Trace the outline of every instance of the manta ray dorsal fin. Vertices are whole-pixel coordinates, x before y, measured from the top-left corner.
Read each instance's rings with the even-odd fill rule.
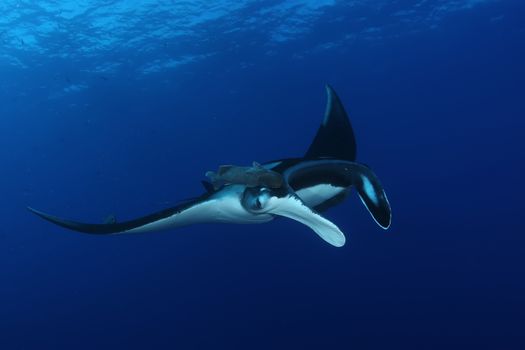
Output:
[[[330,244],[337,247],[342,247],[345,243],[346,240],[344,235],[336,225],[320,215],[307,206],[296,194],[289,194],[284,197],[271,197],[269,205],[271,208],[269,213],[289,218],[297,221],[309,227],[323,239]]]

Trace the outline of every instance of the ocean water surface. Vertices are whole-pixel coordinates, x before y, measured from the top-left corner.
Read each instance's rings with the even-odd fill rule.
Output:
[[[456,348],[525,349],[524,145],[525,117],[525,6],[521,1],[503,0],[370,1],[304,0],[198,1],[110,0],[56,1],[2,0],[0,10],[0,349],[449,349]],[[94,236],[79,234],[52,225],[27,212],[26,205],[74,219],[101,223],[112,213],[121,221],[168,207],[201,193],[204,174],[222,164],[242,164],[303,155],[322,120],[326,102],[325,83],[334,87],[347,109],[357,138],[357,159],[371,167],[381,179],[393,209],[393,225],[385,232],[374,223],[354,192],[344,203],[323,214],[348,235],[343,248],[330,247],[304,225],[287,219],[259,225],[201,225],[141,235]]]

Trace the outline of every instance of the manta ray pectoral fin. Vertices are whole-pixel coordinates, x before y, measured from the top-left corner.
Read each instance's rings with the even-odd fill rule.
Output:
[[[272,203],[269,213],[280,216],[286,217],[297,221],[309,227],[323,239],[330,244],[337,247],[342,247],[345,243],[346,240],[344,235],[336,225],[320,215],[307,206],[296,194],[290,194],[284,197],[274,197],[271,199]]]
[[[117,233],[121,231],[120,226],[115,222],[111,223],[109,222],[102,224],[90,224],[82,223],[64,219],[51,215],[45,213],[37,210],[30,207],[27,207],[28,210],[40,217],[56,225],[72,230],[85,233],[96,234],[106,234]]]
[[[362,164],[358,164],[353,174],[353,179],[352,181],[358,193],[361,200],[377,224],[384,229],[388,229],[390,227],[392,214],[390,205],[385,192],[379,180],[372,170]]]
[[[328,100],[324,119],[318,130],[316,135],[307,152],[305,157],[313,159],[323,157],[328,157],[352,161],[356,160],[356,143],[354,133],[346,112],[341,101],[332,87],[327,84],[326,88]]]
[[[185,201],[176,206],[135,219],[129,221],[119,222],[114,219],[103,224],[96,224],[84,223],[60,218],[37,210],[28,206],[28,210],[40,217],[56,225],[75,231],[84,233],[102,235],[122,233],[133,233],[154,231],[174,227],[184,226],[193,223],[209,221],[210,206],[213,206],[212,201],[208,201],[210,194],[204,194],[203,196]]]

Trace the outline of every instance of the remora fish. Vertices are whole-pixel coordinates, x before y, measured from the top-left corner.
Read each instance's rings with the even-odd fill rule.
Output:
[[[230,165],[221,165],[216,173],[209,170],[206,175],[210,180],[215,190],[227,184],[243,184],[249,187],[254,187],[261,186],[259,187],[279,188],[283,186],[284,180],[281,174],[265,168],[255,161],[251,167],[245,167]]]

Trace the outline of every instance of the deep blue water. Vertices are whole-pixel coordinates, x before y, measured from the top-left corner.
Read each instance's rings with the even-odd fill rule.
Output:
[[[0,187],[0,349],[287,349],[472,348],[511,349],[525,348],[524,142],[525,120],[525,6],[519,1],[488,0],[396,1],[122,1],[3,1],[0,5],[0,157],[2,168]],[[111,212],[122,220],[159,210],[201,193],[204,173],[222,164],[245,164],[304,154],[325,112],[325,83],[334,86],[350,114],[358,142],[358,160],[370,165],[382,180],[393,209],[393,226],[386,232],[375,225],[355,194],[325,215],[347,233],[348,243],[342,248],[330,247],[304,226],[288,219],[261,225],[201,225],[157,233],[101,237],[77,234],[51,225],[25,211],[27,205],[74,219],[101,223]]]

